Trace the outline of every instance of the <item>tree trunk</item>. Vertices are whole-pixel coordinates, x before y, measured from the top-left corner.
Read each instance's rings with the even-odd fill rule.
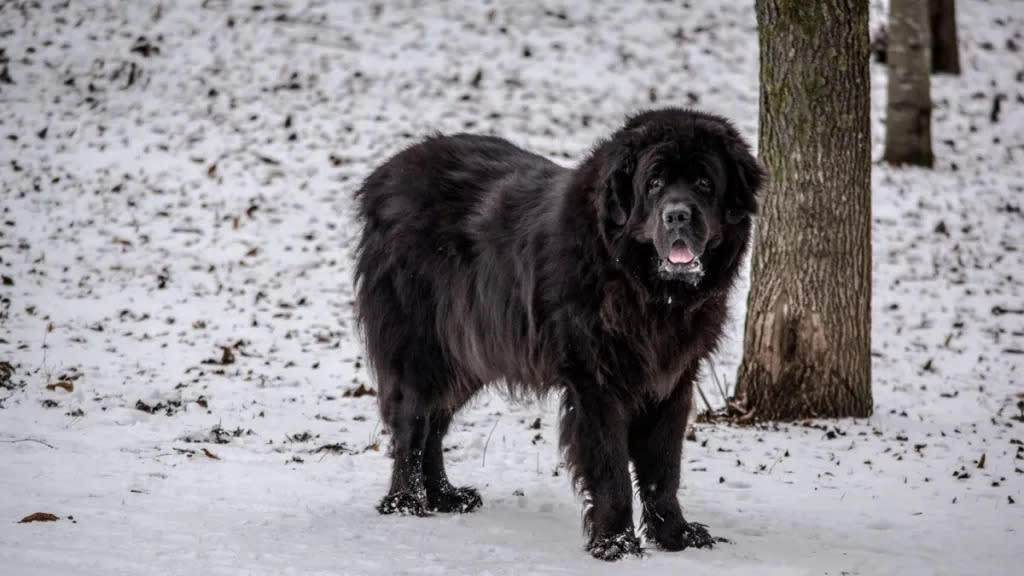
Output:
[[[888,95],[884,160],[894,165],[907,164],[931,167],[934,162],[931,141],[931,112],[932,106],[930,92],[931,49],[930,26],[928,14],[928,0],[891,0],[889,22],[888,67]]]
[[[960,70],[956,18],[955,0],[930,0],[929,12],[930,16],[930,30],[932,37],[932,73],[960,74]]]
[[[770,178],[756,227],[743,357],[738,377],[738,399],[754,419],[792,419],[810,417],[869,416],[872,410],[870,378],[871,221],[870,210],[870,119],[868,1],[864,0],[833,0],[813,3],[800,0],[756,0],[761,59],[759,151]]]

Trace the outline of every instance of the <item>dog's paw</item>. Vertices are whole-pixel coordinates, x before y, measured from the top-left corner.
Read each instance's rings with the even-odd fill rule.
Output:
[[[450,485],[436,491],[428,491],[428,510],[445,513],[471,513],[482,506],[482,498],[476,489],[466,486],[457,488]]]
[[[685,524],[681,534],[683,543],[683,548],[689,547],[700,548],[712,548],[716,542],[725,541],[725,539],[716,538],[710,535],[706,525],[694,522],[690,522]]]
[[[707,530],[707,526],[699,523],[682,521],[674,526],[663,526],[653,534],[648,534],[663,550],[677,551],[689,548],[712,548],[716,542],[729,542],[724,538],[712,537]]]
[[[611,536],[593,538],[587,548],[593,557],[599,559],[607,561],[613,561],[618,560],[627,555],[639,556],[643,555],[639,540],[632,530],[623,533]]]
[[[660,549],[668,551],[679,551],[688,548],[712,548],[716,542],[728,542],[723,538],[716,538],[710,535],[705,525],[693,522],[686,522],[680,511],[677,507],[669,507],[656,511],[649,511],[644,514],[643,529],[648,540],[653,541]]]
[[[399,492],[386,495],[377,506],[377,511],[382,515],[394,514],[423,517],[429,515],[424,498],[423,493]]]

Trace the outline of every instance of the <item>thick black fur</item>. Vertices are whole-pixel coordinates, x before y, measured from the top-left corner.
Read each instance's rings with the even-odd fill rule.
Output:
[[[499,138],[464,134],[432,137],[395,155],[372,173],[357,194],[363,229],[356,270],[358,307],[371,365],[378,383],[381,416],[392,432],[394,464],[390,491],[377,508],[382,513],[469,512],[482,504],[476,490],[451,486],[444,471],[442,440],[454,415],[479,389],[494,381],[539,393],[558,391],[562,397],[561,443],[573,476],[589,504],[585,520],[589,551],[598,558],[614,559],[641,551],[633,526],[630,460],[634,463],[646,537],[667,550],[710,546],[713,541],[702,525],[685,521],[678,500],[682,443],[699,362],[714,351],[727,315],[727,296],[749,243],[763,172],[736,130],[724,118],[688,110],[666,109],[641,113],[603,142],[575,169],[566,169]]]

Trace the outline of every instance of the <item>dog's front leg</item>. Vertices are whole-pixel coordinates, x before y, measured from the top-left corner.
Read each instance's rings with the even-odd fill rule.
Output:
[[[628,435],[628,420],[623,405],[613,392],[597,389],[581,389],[577,386],[570,386],[563,399],[562,433],[561,440],[574,480],[584,496],[587,507],[583,524],[589,538],[587,548],[595,558],[607,560],[616,560],[627,554],[639,555],[641,550],[632,522],[632,496],[629,466]]]
[[[711,548],[716,541],[702,524],[685,521],[678,499],[683,444],[694,384],[700,367],[696,364],[680,378],[675,389],[669,397],[646,406],[635,415],[631,424],[629,440],[631,456],[637,476],[643,508],[642,528],[650,544],[651,540],[664,550],[681,550],[688,547]]]

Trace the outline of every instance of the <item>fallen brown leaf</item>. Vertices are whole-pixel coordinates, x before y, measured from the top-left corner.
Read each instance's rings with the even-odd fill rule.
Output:
[[[216,455],[205,448],[202,448],[202,453],[207,457],[211,459],[218,460],[220,460],[219,456]]]
[[[343,397],[356,397],[356,398],[364,396],[376,396],[377,394],[375,389],[366,387],[364,384],[360,384],[357,388],[347,390],[343,393]]]
[[[221,350],[221,359],[206,359],[202,361],[203,364],[222,365],[232,365],[235,361],[235,355],[231,346],[220,346]]]
[[[19,523],[44,522],[50,522],[57,521],[59,518],[55,515],[48,513],[37,512],[23,518]]]
[[[54,391],[58,388],[62,389],[69,393],[74,391],[74,386],[71,381],[63,380],[65,381],[60,381],[53,384],[46,385],[46,389],[50,391]]]

